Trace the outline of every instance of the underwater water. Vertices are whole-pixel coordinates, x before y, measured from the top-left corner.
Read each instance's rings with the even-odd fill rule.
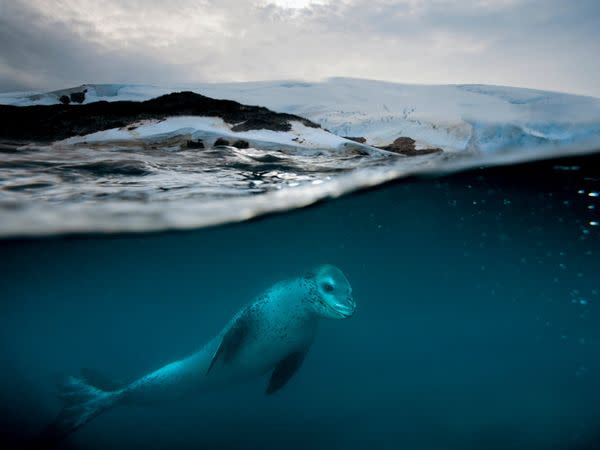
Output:
[[[265,378],[155,407],[120,407],[100,416],[59,444],[64,449],[254,448],[271,449],[367,448],[458,449],[469,448],[586,449],[600,446],[600,215],[600,155],[594,155],[467,171],[446,176],[406,179],[306,208],[240,223],[182,232],[3,240],[0,244],[2,281],[0,309],[0,434],[7,446],[23,444],[52,420],[60,408],[54,382],[63,375],[77,374],[82,367],[96,368],[117,379],[133,379],[192,352],[217,333],[239,308],[277,281],[304,273],[316,264],[331,263],[341,268],[351,282],[358,310],[347,320],[324,321],[301,369],[279,393],[265,397]]]

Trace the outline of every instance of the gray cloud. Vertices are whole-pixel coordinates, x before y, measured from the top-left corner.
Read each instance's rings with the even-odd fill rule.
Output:
[[[542,88],[600,96],[599,70],[600,36],[600,4],[593,0],[573,2],[561,0],[403,0],[329,0],[301,9],[286,9],[264,0],[248,1],[220,0],[180,0],[176,2],[149,0],[61,0],[0,0],[0,90],[23,88],[49,89],[87,82],[127,82],[165,84],[181,82],[277,79],[319,79],[330,76],[364,77],[411,83],[491,83]]]

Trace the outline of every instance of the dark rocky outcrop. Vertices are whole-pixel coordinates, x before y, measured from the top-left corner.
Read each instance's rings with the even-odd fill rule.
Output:
[[[347,136],[343,136],[344,139],[346,139],[354,141],[362,144],[366,144],[367,140],[365,137],[359,137]]]
[[[206,147],[201,139],[196,139],[198,140],[188,140],[186,143],[185,147],[191,149],[203,149]]]
[[[248,142],[244,140],[237,140],[231,145],[239,149],[245,149],[249,148],[249,142]]]
[[[255,130],[256,129],[267,129],[275,131],[291,131],[291,125],[288,121],[276,120],[272,117],[264,116],[258,116],[250,118],[246,121],[236,125],[232,127],[232,131],[238,132]]]
[[[229,146],[230,144],[231,143],[227,140],[223,138],[219,138],[214,142],[214,146]]]
[[[62,104],[67,105],[71,102],[71,99],[66,95],[62,95],[59,99],[59,100]]]
[[[378,147],[378,148],[392,152],[402,154],[408,156],[415,156],[436,153],[440,153],[444,151],[439,148],[435,148],[415,149],[415,140],[409,137],[400,137],[395,139],[393,143],[386,146]]]
[[[277,131],[289,131],[291,127],[290,121],[298,121],[309,127],[319,128],[319,125],[304,118],[290,114],[277,113],[263,107],[244,105],[234,101],[214,99],[192,92],[180,92],[168,94],[154,99],[141,102],[125,101],[108,102],[104,101],[82,104],[68,104],[27,106],[23,107],[7,105],[0,105],[0,140],[11,140],[48,142],[78,135],[84,135],[107,129],[126,127],[135,122],[148,119],[163,119],[174,116],[190,115],[220,117],[227,123],[234,124],[233,131],[244,131],[258,129],[267,129]]]
[[[74,103],[76,103],[80,104],[84,102],[85,98],[85,94],[87,93],[87,89],[82,90],[84,91],[79,92],[75,92],[70,94],[70,100]]]

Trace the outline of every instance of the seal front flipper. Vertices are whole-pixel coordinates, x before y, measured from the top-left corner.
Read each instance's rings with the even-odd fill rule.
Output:
[[[292,377],[299,369],[305,357],[306,353],[305,351],[301,351],[297,352],[294,352],[290,354],[278,363],[271,376],[266,392],[267,396],[281,389]]]
[[[218,347],[213,356],[206,373],[208,375],[218,360],[221,360],[226,363],[231,361],[236,356],[251,333],[253,326],[253,322],[250,311],[246,310],[241,313],[224,335]]]

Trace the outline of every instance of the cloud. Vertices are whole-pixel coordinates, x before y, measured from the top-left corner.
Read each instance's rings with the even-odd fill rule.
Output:
[[[179,82],[278,79],[319,79],[330,76],[351,76],[417,83],[487,83],[535,87],[600,96],[597,74],[600,69],[600,30],[595,24],[600,12],[599,2],[588,0],[570,2],[559,0],[430,0],[320,0],[316,2],[297,0],[180,0],[176,2],[149,0],[0,0],[0,89],[31,88],[49,89],[87,82],[128,82],[166,84]]]

